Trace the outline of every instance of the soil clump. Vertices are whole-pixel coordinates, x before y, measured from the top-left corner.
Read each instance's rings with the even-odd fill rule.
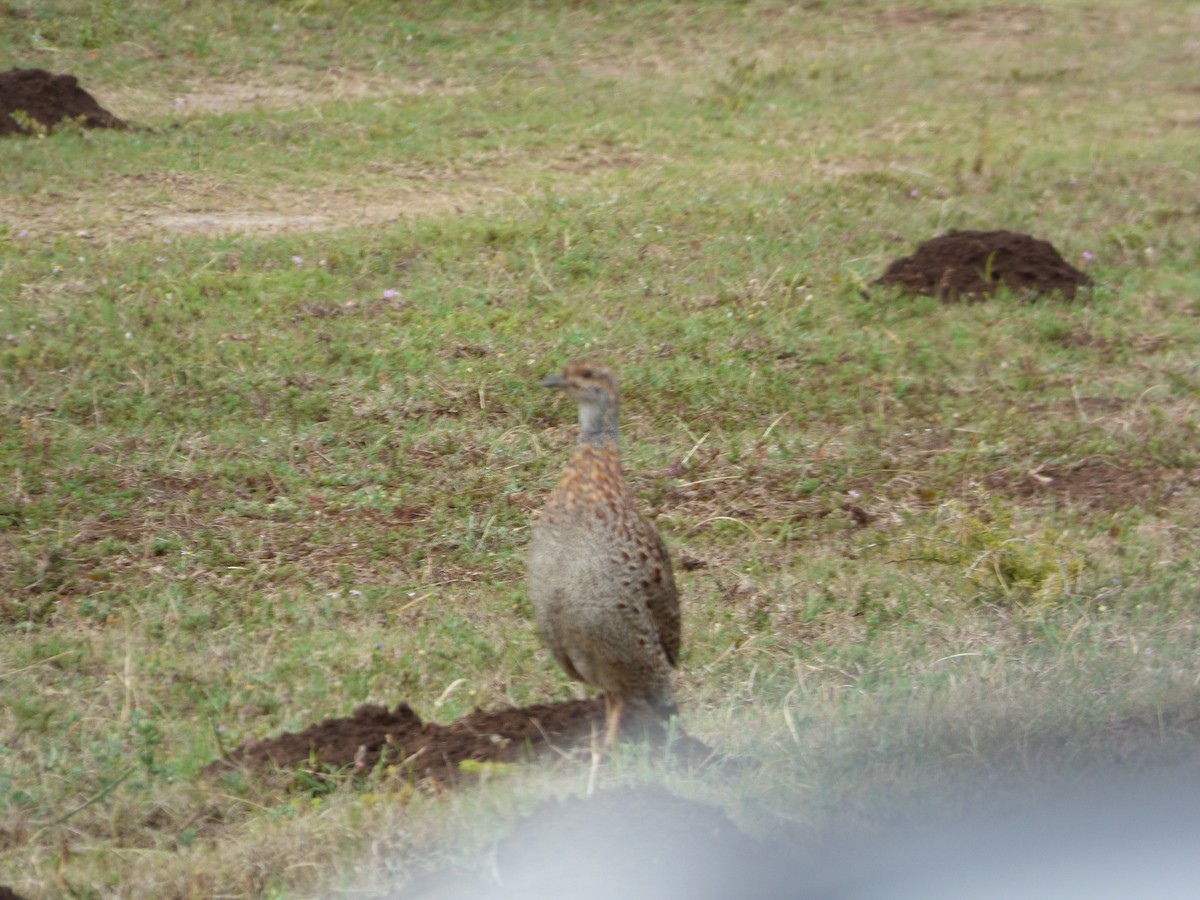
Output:
[[[448,725],[424,722],[406,702],[391,709],[371,704],[361,706],[349,717],[331,718],[296,733],[286,733],[267,740],[248,742],[205,767],[209,775],[235,769],[257,772],[292,769],[369,774],[379,764],[395,766],[416,780],[430,780],[444,785],[479,770],[475,764],[516,763],[546,755],[588,749],[604,732],[605,717],[602,697],[489,711],[478,710]],[[704,765],[718,756],[699,740],[680,734],[672,736],[668,751],[687,765]],[[663,725],[631,717],[625,735],[663,743],[667,737]]]
[[[65,119],[78,119],[86,128],[105,128],[130,129],[130,125],[99,105],[95,98],[80,86],[76,77],[69,74],[55,74],[39,69],[14,68],[0,74],[0,136],[35,133],[12,114],[18,111],[47,130],[52,129]]]
[[[1015,293],[1029,296],[1059,294],[1068,299],[1074,298],[1077,289],[1091,285],[1091,278],[1065,261],[1051,243],[1024,234],[1000,230],[996,231],[953,231],[920,244],[914,254],[893,261],[874,284],[899,287],[908,293],[934,297],[947,302],[985,299],[1002,286]]]

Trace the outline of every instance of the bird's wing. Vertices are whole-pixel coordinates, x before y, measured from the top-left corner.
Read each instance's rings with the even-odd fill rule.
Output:
[[[652,550],[651,561],[656,577],[652,578],[650,587],[646,594],[647,609],[667,658],[673,668],[677,665],[681,643],[681,617],[677,589],[675,584],[670,556],[661,538],[653,526],[643,520],[642,524],[647,542]]]

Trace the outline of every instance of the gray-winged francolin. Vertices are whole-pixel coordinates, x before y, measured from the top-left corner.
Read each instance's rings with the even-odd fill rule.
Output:
[[[580,442],[534,525],[528,557],[528,591],[543,639],[562,668],[573,679],[602,688],[606,701],[606,748],[615,741],[623,714],[630,702],[644,704],[664,717],[674,711],[672,672],[678,658],[681,637],[680,608],[669,555],[657,531],[638,514],[622,473],[618,434],[618,390],[612,371],[597,363],[577,360],[542,384],[562,390],[579,405]]]

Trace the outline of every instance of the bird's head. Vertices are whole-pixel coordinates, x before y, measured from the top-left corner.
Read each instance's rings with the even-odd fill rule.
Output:
[[[550,376],[543,381],[544,386],[562,390],[571,398],[582,405],[591,404],[615,403],[619,397],[615,378],[611,370],[602,364],[585,360],[577,360],[568,364],[560,374]]]
[[[560,390],[579,404],[581,425],[583,429],[582,438],[585,442],[605,438],[616,440],[617,422],[617,410],[619,397],[616,380],[611,370],[602,364],[586,360],[577,360],[568,364],[560,374],[550,376],[542,382],[544,386]]]

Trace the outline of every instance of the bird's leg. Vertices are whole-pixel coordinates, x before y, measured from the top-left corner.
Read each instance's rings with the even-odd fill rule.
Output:
[[[606,730],[604,742],[604,750],[607,751],[611,749],[619,733],[620,723],[626,704],[623,698],[605,692],[606,710]]]

